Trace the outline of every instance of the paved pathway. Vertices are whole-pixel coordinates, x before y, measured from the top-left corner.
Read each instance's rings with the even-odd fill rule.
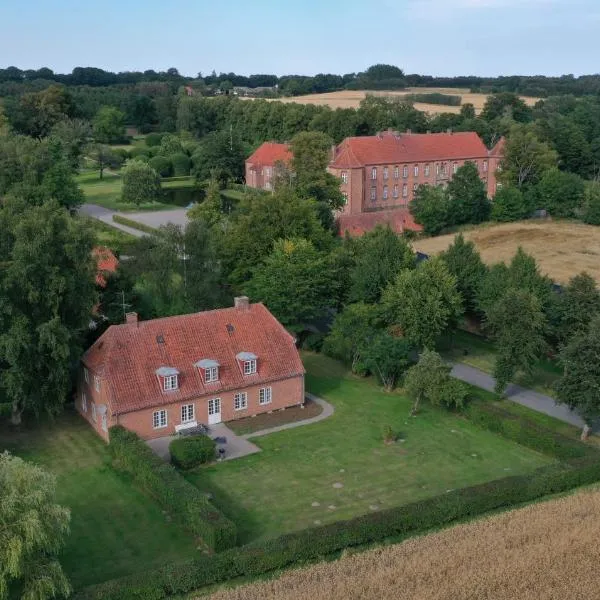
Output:
[[[334,412],[334,407],[329,403],[324,400],[309,393],[304,394],[310,400],[320,405],[323,409],[319,415],[299,421],[292,422],[282,425],[253,432],[242,436],[244,439],[248,439],[263,436],[268,434],[314,423],[325,419],[331,416]]]
[[[307,392],[305,396],[323,407],[323,411],[317,416],[262,430],[240,436],[234,433],[225,423],[221,423],[209,426],[209,436],[214,439],[218,437],[224,437],[227,441],[223,444],[217,444],[217,449],[225,448],[224,460],[230,460],[256,453],[262,450],[248,439],[266,435],[284,430],[311,424],[327,418],[333,414],[335,408],[328,402]],[[178,436],[167,436],[147,441],[151,449],[166,462],[170,461],[169,444]]]
[[[119,215],[146,225],[157,228],[168,223],[173,223],[179,225],[184,225],[188,223],[187,213],[187,209],[183,208],[170,210],[142,212],[136,213],[124,213],[105,208],[98,205],[86,203],[79,209],[81,213],[101,221],[113,227],[121,230],[134,236],[139,237],[146,235],[143,231],[117,223],[113,219],[113,215]]]
[[[550,397],[514,384],[509,384],[505,394],[507,399],[537,411],[548,415],[578,427],[583,427],[584,423],[581,418],[567,407],[556,403],[554,399]],[[486,373],[476,368],[460,363],[453,365],[452,375],[456,378],[489,391],[494,391],[495,381],[493,377]]]

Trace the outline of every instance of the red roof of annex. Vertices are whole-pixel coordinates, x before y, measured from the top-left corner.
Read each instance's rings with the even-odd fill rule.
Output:
[[[111,326],[84,355],[82,361],[84,365],[107,381],[110,387],[110,401],[112,412],[118,414],[236,389],[301,375],[305,373],[293,338],[262,303],[249,305]],[[178,370],[179,389],[164,393],[157,381],[156,369],[167,366]],[[219,365],[219,381],[205,384],[195,363],[202,359],[216,360]],[[244,375],[236,354],[249,351],[257,356],[257,374]]]
[[[368,165],[390,164],[444,160],[474,159],[486,157],[490,154],[485,145],[476,132],[438,133],[416,134],[411,133],[401,134],[389,130],[374,136],[348,137],[337,148],[335,156],[331,162],[329,167],[340,168],[358,168]]]
[[[289,144],[270,142],[264,142],[246,161],[257,166],[274,166],[276,162],[282,161],[280,162],[288,163],[293,157]]]

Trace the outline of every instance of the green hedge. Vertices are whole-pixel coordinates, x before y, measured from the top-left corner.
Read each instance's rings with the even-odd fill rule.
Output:
[[[122,216],[115,213],[112,218],[113,221],[141,231],[150,234],[156,234],[156,229],[152,227],[147,225]]]
[[[460,106],[462,102],[462,97],[457,95],[451,95],[435,92],[431,93],[419,93],[409,94],[403,97],[413,102],[435,104],[453,106]]]
[[[548,428],[543,427],[521,415],[517,415],[499,406],[484,402],[475,401],[469,404],[465,410],[466,416],[477,425],[534,450],[552,457],[560,461],[565,462],[586,457],[600,459],[600,452],[592,446],[583,444],[577,440],[569,438]]]
[[[131,475],[136,483],[163,506],[181,519],[188,529],[202,538],[211,549],[218,551],[234,546],[236,542],[236,528],[234,523],[228,519],[208,501],[207,497],[178,473],[174,467],[166,463],[151,451],[148,445],[135,434],[120,426],[110,427],[110,449],[115,468]]]
[[[298,563],[317,560],[349,547],[377,542],[387,538],[419,533],[460,520],[481,515],[495,509],[510,507],[537,499],[549,494],[559,493],[600,480],[600,461],[579,460],[567,465],[553,465],[539,469],[527,475],[508,477],[483,484],[460,489],[425,500],[343,521],[228,550],[222,553],[203,557],[188,562],[166,565],[159,569],[111,581],[84,589],[74,596],[80,600],[123,600],[133,598],[159,600],[174,594],[181,594],[238,577],[254,577]]]
[[[171,457],[171,462],[179,468],[186,469],[214,460],[215,456],[216,443],[212,439],[205,435],[197,435],[199,436],[177,438],[170,443],[169,450]]]

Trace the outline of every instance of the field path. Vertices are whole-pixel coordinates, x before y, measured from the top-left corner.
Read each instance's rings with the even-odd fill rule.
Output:
[[[514,384],[509,384],[506,393],[506,397],[510,400],[531,409],[545,414],[575,426],[582,428],[584,424],[583,420],[574,412],[564,405],[557,404],[553,398],[534,391],[519,386]],[[451,372],[452,376],[465,382],[489,391],[493,392],[495,385],[495,379],[488,374],[471,366],[460,363],[455,363]]]

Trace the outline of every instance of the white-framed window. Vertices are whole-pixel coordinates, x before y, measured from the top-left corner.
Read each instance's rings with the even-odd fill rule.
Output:
[[[234,395],[234,410],[243,410],[247,408],[247,392],[239,392]]]
[[[372,180],[376,180],[377,178],[377,168],[375,167],[373,167],[371,171],[371,178]]]
[[[414,183],[413,186],[413,191],[416,192],[418,188],[419,183],[418,185],[418,183]]]
[[[388,187],[387,185],[383,187],[383,199],[386,200],[388,199]]]
[[[408,195],[408,185],[406,184],[404,184],[402,190],[402,194],[403,198],[406,198]]]
[[[426,164],[424,168],[424,175],[427,177],[429,177],[430,173],[430,165],[428,164]]]
[[[399,189],[397,183],[393,188],[393,196],[394,198],[398,198],[399,196]]]
[[[261,388],[259,391],[259,404],[261,405],[270,404],[272,401],[272,389],[273,388],[270,387],[266,388]]]
[[[348,183],[348,173],[346,172],[342,172],[341,175],[341,179],[344,184]]]
[[[266,181],[264,185],[264,188],[268,190],[270,190],[272,186],[271,185],[270,181]]]
[[[487,172],[488,168],[488,162],[489,161],[485,160],[483,162],[483,171],[486,172]]]
[[[386,165],[383,169],[383,179],[388,179],[388,168]]]
[[[403,178],[407,178],[408,176],[408,167],[409,166],[405,165],[403,167]]]
[[[414,165],[413,174],[414,172],[414,177],[418,177],[419,173],[419,167],[418,165]]]
[[[164,409],[156,411],[153,412],[153,428],[156,429],[163,428],[167,427],[167,411]]]
[[[209,367],[205,369],[205,383],[215,382],[218,381],[219,377],[218,367],[216,366],[212,366],[214,367]]]
[[[82,411],[86,413],[87,413],[87,397],[85,392],[83,392],[81,396],[81,403]]]
[[[84,379],[86,384],[89,384],[89,372],[87,368],[85,366],[83,370],[84,374]]]
[[[170,391],[178,389],[178,377],[177,373],[172,375],[168,375],[164,376],[163,383],[163,391]]]
[[[107,432],[108,429],[107,424],[107,414],[105,413],[103,413],[101,417],[101,427],[103,431]]]
[[[195,415],[194,404],[181,405],[181,423],[188,423],[194,421]]]
[[[95,391],[100,392],[101,386],[101,382],[100,377],[95,375],[94,378]]]
[[[343,200],[343,204],[346,205],[347,205],[348,201],[348,193],[346,192],[342,192]]]
[[[253,360],[248,360],[244,361],[244,375],[254,374],[257,370],[257,366],[256,359],[251,359]]]
[[[94,423],[97,422],[97,416],[95,403],[92,402],[91,406],[92,408],[92,420]]]
[[[455,175],[458,169],[458,164],[459,163],[455,162],[453,164],[453,172]]]
[[[370,192],[370,197],[371,201],[375,201],[377,196],[376,191],[376,187],[372,186]]]
[[[399,168],[400,167],[396,166],[394,168],[394,179],[398,179],[399,177]]]
[[[441,163],[440,168],[440,173],[444,175],[446,172],[446,165],[445,163]]]

